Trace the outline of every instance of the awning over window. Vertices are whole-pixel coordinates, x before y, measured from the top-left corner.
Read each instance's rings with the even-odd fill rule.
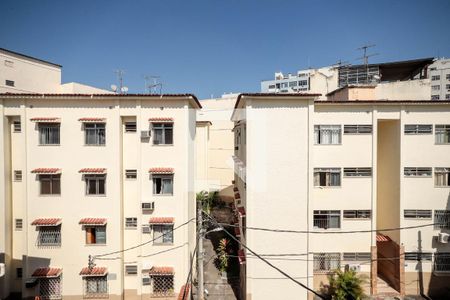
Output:
[[[245,217],[246,215],[245,208],[242,206],[238,206],[237,209],[238,212],[241,217]]]
[[[376,237],[376,241],[379,242],[387,242],[391,241],[391,238],[388,236],[378,233],[377,233]]]
[[[30,121],[40,123],[60,123],[61,121],[61,119],[60,118],[52,117],[33,117],[35,118],[31,118]]]
[[[154,174],[172,174],[174,173],[174,169],[173,168],[163,167],[154,167],[149,169],[149,173]]]
[[[175,120],[171,117],[151,117],[153,118],[149,118],[149,122],[156,123],[171,123]]]
[[[84,276],[103,276],[107,275],[107,268],[105,267],[94,267],[91,269],[87,268],[89,267],[85,267],[80,271],[79,275]]]
[[[107,219],[105,218],[84,218],[79,221],[79,224],[84,225],[106,225],[107,223]]]
[[[149,271],[149,275],[174,275],[174,271],[173,267],[161,266],[153,266]]]
[[[151,219],[150,217],[149,223],[153,225],[162,224],[173,224],[174,222],[174,218],[172,217],[152,217]]]
[[[80,170],[79,169],[79,173],[90,174],[106,174],[107,169],[105,168],[84,168]]]
[[[61,173],[61,169],[57,168],[37,168],[33,170],[32,169],[31,173],[40,174],[59,174]]]
[[[246,260],[245,251],[244,249],[240,249],[239,251],[238,249],[238,259],[240,264],[245,264]]]
[[[61,224],[62,220],[61,218],[41,218],[34,220],[31,224],[31,225],[38,226],[56,226]]]
[[[91,123],[106,122],[106,118],[92,117],[86,117],[82,118],[79,118],[78,121],[85,123]]]
[[[35,270],[32,274],[32,277],[45,278],[57,277],[61,275],[62,271],[62,269],[61,268],[45,267],[43,268],[39,268]]]

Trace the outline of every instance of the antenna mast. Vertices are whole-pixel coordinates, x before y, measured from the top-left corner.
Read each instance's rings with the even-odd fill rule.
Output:
[[[118,88],[116,85],[112,84],[111,87],[112,91],[117,93],[120,94],[127,93],[128,91],[128,87],[124,86],[123,83],[123,77],[125,73],[123,70],[118,70],[120,69],[114,71],[115,75],[116,74],[119,85]]]
[[[368,58],[374,56],[379,55],[379,53],[367,54],[367,49],[376,46],[375,44],[366,44],[356,49],[358,50],[362,50],[363,52],[363,57],[357,58],[363,60],[366,72],[366,84],[370,83],[369,82],[369,63]]]
[[[162,92],[162,87],[163,85],[160,80],[161,77],[157,75],[146,75],[145,77],[144,75],[145,85],[145,92],[151,94],[161,94]]]

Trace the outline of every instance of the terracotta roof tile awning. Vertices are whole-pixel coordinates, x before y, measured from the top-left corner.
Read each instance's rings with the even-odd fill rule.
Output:
[[[172,217],[152,217],[151,219],[150,217],[149,223],[152,224],[156,225],[161,224],[173,224],[174,222],[174,218]]]
[[[91,269],[87,268],[89,267],[85,267],[80,271],[79,275],[84,276],[104,276],[108,273],[106,267],[94,267]]]
[[[151,117],[153,118],[149,118],[149,122],[160,123],[173,123],[174,121],[175,120],[171,117]]]
[[[161,167],[154,167],[149,169],[149,173],[154,174],[172,174],[174,173],[174,169],[173,168]]]
[[[245,251],[244,249],[240,249],[239,251],[238,249],[238,259],[240,264],[245,264],[246,260]]]
[[[177,299],[180,300],[185,300],[189,299],[190,284],[186,285],[183,285],[180,290],[180,292]]]
[[[38,174],[59,174],[61,173],[61,169],[57,168],[36,168],[31,171],[31,173]]]
[[[107,170],[106,168],[84,168],[80,170],[79,169],[79,173],[90,174],[105,174]]]
[[[241,199],[240,194],[239,193],[235,193],[235,200]]]
[[[79,224],[84,225],[106,225],[107,223],[107,219],[105,218],[84,218],[79,221]]]
[[[62,220],[61,218],[41,218],[34,220],[31,224],[31,225],[38,226],[56,226],[61,224]]]
[[[58,277],[62,273],[62,269],[60,268],[45,267],[43,268],[39,268],[35,270],[32,274],[32,277],[45,278],[54,277]]]
[[[102,122],[106,122],[106,118],[94,117],[85,117],[83,118],[79,118],[78,121],[86,123],[93,123]]]
[[[376,237],[376,241],[379,242],[387,242],[391,241],[391,238],[388,236],[378,233],[377,233]]]
[[[238,208],[237,206],[237,210],[239,214],[241,217],[245,217],[246,215],[245,208],[243,206],[239,206]]]
[[[239,191],[237,187],[234,187],[233,190],[234,192],[238,192]]]
[[[33,117],[35,118],[31,118],[30,121],[40,123],[60,123],[61,121],[61,119],[56,117]]]
[[[169,276],[170,275],[174,275],[174,268],[172,267],[161,267],[163,266],[158,267],[154,266],[149,271],[149,275],[165,275]]]

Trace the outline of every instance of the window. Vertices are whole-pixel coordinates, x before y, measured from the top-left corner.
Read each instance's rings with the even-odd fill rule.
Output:
[[[404,212],[404,218],[407,219],[431,219],[432,217],[432,210],[425,210],[409,209],[405,209]]]
[[[428,252],[422,253],[424,252],[405,252],[405,260],[410,261],[417,261],[421,260],[432,261],[432,253]]]
[[[436,91],[440,90],[440,85],[432,85],[431,88],[432,91]]]
[[[446,79],[449,80],[450,80],[450,74],[446,74]]]
[[[103,298],[107,298],[108,294],[107,274],[103,276],[87,276],[83,277],[84,293],[84,297],[94,298],[98,297]]]
[[[344,176],[347,177],[371,177],[372,175],[372,168],[368,167],[363,167],[365,168],[344,168]]]
[[[308,80],[301,80],[298,82],[299,86],[307,86],[308,84]]]
[[[37,241],[38,246],[61,246],[61,226],[59,225],[57,226],[40,226],[39,228],[38,239],[38,243]]]
[[[105,145],[106,139],[106,134],[105,123],[86,123],[84,124],[85,134],[85,144],[88,145]]]
[[[440,99],[440,95],[431,95],[431,100],[439,100]]]
[[[153,225],[153,236],[154,240],[153,243],[156,244],[173,244],[173,225]]]
[[[22,278],[23,276],[23,269],[21,268],[16,268],[16,278]]]
[[[321,187],[330,186],[340,186],[341,184],[341,169],[339,168],[314,168],[314,186],[323,186]]]
[[[40,174],[42,175],[37,175],[39,176],[40,186],[40,194],[43,195],[60,195],[61,193],[61,175],[59,174],[50,175],[44,174]]]
[[[106,179],[106,175],[104,174],[98,175],[100,174],[88,174],[90,175],[85,175],[86,189],[86,195],[105,195]]]
[[[281,84],[281,88],[287,88],[288,87],[288,83],[286,82],[282,82]]]
[[[432,168],[430,167],[405,167],[404,170],[404,176],[407,177],[431,177],[432,175]]]
[[[5,80],[5,85],[7,86],[14,87],[15,86],[15,82],[11,80]]]
[[[314,210],[313,221],[313,226],[316,228],[326,229],[333,228],[340,228],[340,211],[338,210]]]
[[[333,271],[340,268],[340,253],[315,253],[313,254],[314,266],[314,272],[324,272]]]
[[[445,99],[447,100],[450,100],[450,94],[446,94],[445,98],[446,97]]]
[[[125,132],[128,133],[135,132],[137,131],[137,127],[136,122],[125,122]]]
[[[343,260],[346,261],[352,261],[367,262],[371,261],[371,254],[370,252],[366,252],[356,253],[350,252],[352,253],[343,253]]]
[[[152,292],[153,296],[163,297],[164,296],[170,296],[174,295],[174,276],[172,275],[168,275],[160,276],[154,275],[150,278],[152,278]]]
[[[125,227],[128,229],[136,229],[137,227],[137,218],[135,217],[129,217],[125,219]]]
[[[450,90],[450,84],[446,84],[446,90]]]
[[[172,145],[173,143],[173,123],[153,123],[153,129],[154,133],[153,142],[154,145]]]
[[[19,121],[14,121],[13,124],[13,132],[18,133],[22,132],[21,131],[21,122]]]
[[[450,125],[435,125],[435,140],[436,144],[450,144]]]
[[[61,290],[62,292],[61,280],[61,276],[57,276],[59,277],[49,278],[39,278],[39,294],[40,298],[45,300],[56,299],[62,299]]]
[[[126,275],[137,275],[137,270],[138,272],[137,265],[126,265],[125,267],[125,271]]]
[[[440,80],[440,75],[433,75],[431,79],[433,81]]]
[[[371,210],[344,210],[343,215],[344,218],[349,219],[370,219],[371,217]]]
[[[269,85],[269,87],[267,88],[271,89],[275,89],[276,86],[274,85]]]
[[[450,252],[448,253],[435,253],[435,260],[434,271],[442,271],[446,272],[450,271]]]
[[[434,229],[450,229],[450,210],[435,210],[434,215]]]
[[[435,168],[435,186],[440,187],[450,187],[450,168]]]
[[[173,175],[152,175],[153,187],[153,194],[156,195],[172,195],[173,193]]]
[[[414,124],[408,124],[410,125],[405,125],[404,129],[404,133],[409,135],[424,134],[432,134],[432,125]]]
[[[133,169],[129,169],[125,170],[125,178],[128,179],[136,179],[137,177],[137,170]]]
[[[289,87],[296,87],[297,85],[297,81],[291,81],[293,82],[289,82]]]
[[[106,226],[87,226],[85,227],[86,235],[86,244],[106,244]]]
[[[20,182],[21,180],[22,182],[22,171],[20,170],[14,170],[14,181]]]
[[[339,125],[315,125],[314,128],[314,134],[315,144],[341,144],[341,126]]]
[[[60,143],[60,124],[56,123],[40,123],[38,124],[39,132],[39,144],[42,145],[59,145]]]
[[[23,228],[23,219],[15,219],[15,227],[16,231],[21,231]]]
[[[372,125],[344,125],[344,134],[371,134],[372,132]]]

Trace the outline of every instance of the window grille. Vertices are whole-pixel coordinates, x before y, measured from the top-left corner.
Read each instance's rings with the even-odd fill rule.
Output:
[[[40,194],[43,195],[60,195],[61,193],[61,176],[60,174],[56,174],[54,175],[39,175],[40,187]]]
[[[42,145],[59,145],[60,143],[60,124],[50,123],[39,123],[38,128],[39,126],[39,144]]]
[[[135,132],[137,131],[137,127],[136,122],[125,122],[125,131],[126,133]]]
[[[432,175],[432,168],[430,167],[405,167],[404,170],[404,176],[409,177],[431,177]]]
[[[19,121],[14,121],[13,124],[13,132],[18,133],[22,132],[21,131],[21,122]]]
[[[153,194],[156,195],[172,195],[173,193],[173,175],[152,175],[153,187]]]
[[[450,142],[450,125],[435,125],[435,140],[436,144],[449,144]]]
[[[153,225],[153,236],[154,240],[153,243],[156,244],[173,244],[173,225]]]
[[[91,175],[85,175],[86,189],[86,195],[105,195],[106,178],[105,174],[98,175],[94,174],[89,174]]]
[[[156,145],[160,145],[165,144],[169,145],[173,144],[173,123],[153,123],[153,129],[154,133],[153,138],[153,144]]]
[[[129,217],[125,219],[125,227],[128,229],[136,229],[137,227],[137,218],[133,217]]]
[[[343,261],[350,261],[367,262],[371,261],[371,253],[369,252],[354,252],[350,253],[343,253]]]
[[[62,299],[61,292],[62,288],[61,283],[61,278],[59,275],[58,277],[52,278],[43,278],[39,279],[39,294],[41,299],[44,300],[49,300]]]
[[[315,253],[313,254],[314,266],[314,272],[328,272],[333,271],[340,268],[340,253]]]
[[[88,145],[105,145],[106,141],[106,134],[105,123],[86,123],[84,124],[85,134],[85,144]]]
[[[61,226],[59,225],[57,226],[41,226],[39,227],[38,240],[37,242],[38,246],[61,246]]]
[[[408,135],[427,134],[432,134],[433,128],[432,130],[432,125],[426,124],[409,124],[404,126],[404,133]]]
[[[326,229],[333,228],[340,228],[340,211],[338,210],[314,210],[313,221],[313,226],[316,228]]]
[[[344,210],[343,215],[344,218],[351,219],[370,219],[371,217],[371,210]]]
[[[314,134],[315,144],[341,144],[341,125],[315,125],[314,128]]]
[[[314,168],[314,186],[340,186],[341,184],[341,169],[339,168]]]
[[[435,253],[435,259],[434,270],[437,271],[443,271],[447,272],[450,271],[450,252],[446,252],[448,253]]]
[[[434,229],[450,229],[450,210],[435,210],[434,215]]]
[[[107,277],[106,275],[104,276],[87,276],[83,278],[84,292],[84,297],[87,298],[107,298],[108,296],[108,288]]]
[[[125,271],[126,275],[137,275],[137,265],[126,265],[125,267]]]
[[[137,170],[133,169],[129,169],[125,170],[125,178],[128,179],[136,179],[137,177]]]
[[[412,261],[417,261],[421,260],[432,261],[432,253],[428,252],[423,253],[421,252],[405,252],[405,260]]]
[[[344,125],[344,134],[371,134],[372,132],[372,125]]]
[[[17,231],[21,231],[23,228],[23,219],[15,219],[15,228]]]
[[[372,168],[368,167],[359,167],[355,168],[344,168],[344,176],[347,177],[371,177],[372,175]]]
[[[442,187],[446,187],[450,186],[450,168],[435,168],[435,186]]]
[[[174,277],[173,275],[169,275],[159,276],[153,275],[155,276],[151,276],[152,280],[152,296],[159,297],[164,297],[173,296],[174,294]]]
[[[18,181],[18,182],[22,181],[22,171],[20,170],[14,170],[14,181]]]
[[[404,218],[415,219],[422,219],[426,218],[427,219],[431,219],[432,217],[432,211],[430,210],[422,210],[410,209],[406,210],[405,208],[404,213]]]

